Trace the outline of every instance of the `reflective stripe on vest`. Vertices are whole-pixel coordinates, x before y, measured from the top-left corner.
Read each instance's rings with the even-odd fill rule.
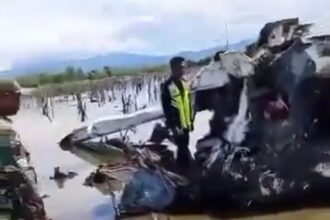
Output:
[[[182,82],[184,90],[183,92],[183,96],[182,97],[179,89],[174,82],[170,84],[169,89],[171,97],[171,105],[176,108],[179,112],[180,124],[182,129],[187,129],[191,130],[192,128],[192,116],[190,99],[190,95],[186,85],[184,82]]]

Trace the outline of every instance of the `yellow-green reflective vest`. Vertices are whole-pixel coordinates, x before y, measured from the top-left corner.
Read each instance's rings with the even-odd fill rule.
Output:
[[[181,129],[186,129],[191,130],[192,128],[192,118],[193,112],[192,114],[190,95],[189,90],[187,84],[183,81],[181,81],[183,86],[184,92],[183,90],[183,95],[181,95],[180,91],[176,84],[173,81],[169,86],[169,90],[171,98],[171,105],[178,110],[180,121]]]

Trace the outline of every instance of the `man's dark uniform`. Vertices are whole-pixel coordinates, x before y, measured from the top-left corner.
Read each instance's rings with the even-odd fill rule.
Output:
[[[173,137],[174,141],[178,148],[177,159],[179,164],[183,166],[188,165],[191,157],[189,149],[189,132],[193,130],[193,119],[194,115],[192,107],[189,89],[186,82],[182,79],[175,79],[172,75],[162,84],[161,89],[161,97],[162,105],[166,120],[166,125],[173,133]]]

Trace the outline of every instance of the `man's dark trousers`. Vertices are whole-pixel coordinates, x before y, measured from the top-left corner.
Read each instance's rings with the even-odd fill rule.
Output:
[[[185,167],[189,166],[190,162],[191,156],[189,148],[189,131],[185,129],[182,133],[178,134],[175,134],[173,138],[175,143],[178,148],[177,153],[177,164],[183,167]]]

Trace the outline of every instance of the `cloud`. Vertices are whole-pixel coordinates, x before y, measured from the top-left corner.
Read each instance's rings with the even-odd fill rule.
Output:
[[[130,50],[148,48],[148,43],[142,40],[127,36],[124,40],[117,37],[122,29],[129,26],[152,22],[153,17],[144,15],[138,16],[111,14],[105,6],[112,6],[103,1],[88,1],[84,0],[74,1],[67,1],[63,0],[55,1],[32,0],[20,1],[13,0],[9,1],[0,2],[0,25],[1,31],[0,40],[0,66],[5,64],[1,60],[23,60],[29,57],[38,55],[55,53],[68,54],[72,56],[78,55],[82,53],[93,55],[112,50]],[[111,7],[112,12],[119,7]]]
[[[61,54],[62,58],[66,56],[75,57],[85,55],[90,56],[111,51],[124,51],[146,53],[173,53],[180,50],[195,49],[200,49],[224,42],[226,37],[224,25],[227,21],[228,35],[231,43],[245,38],[255,36],[265,22],[282,18],[298,16],[305,21],[323,24],[323,31],[329,30],[326,24],[330,17],[327,12],[330,8],[330,2],[326,0],[262,0],[248,0],[240,1],[218,0],[81,0],[0,0],[0,70],[14,61],[44,54]]]

